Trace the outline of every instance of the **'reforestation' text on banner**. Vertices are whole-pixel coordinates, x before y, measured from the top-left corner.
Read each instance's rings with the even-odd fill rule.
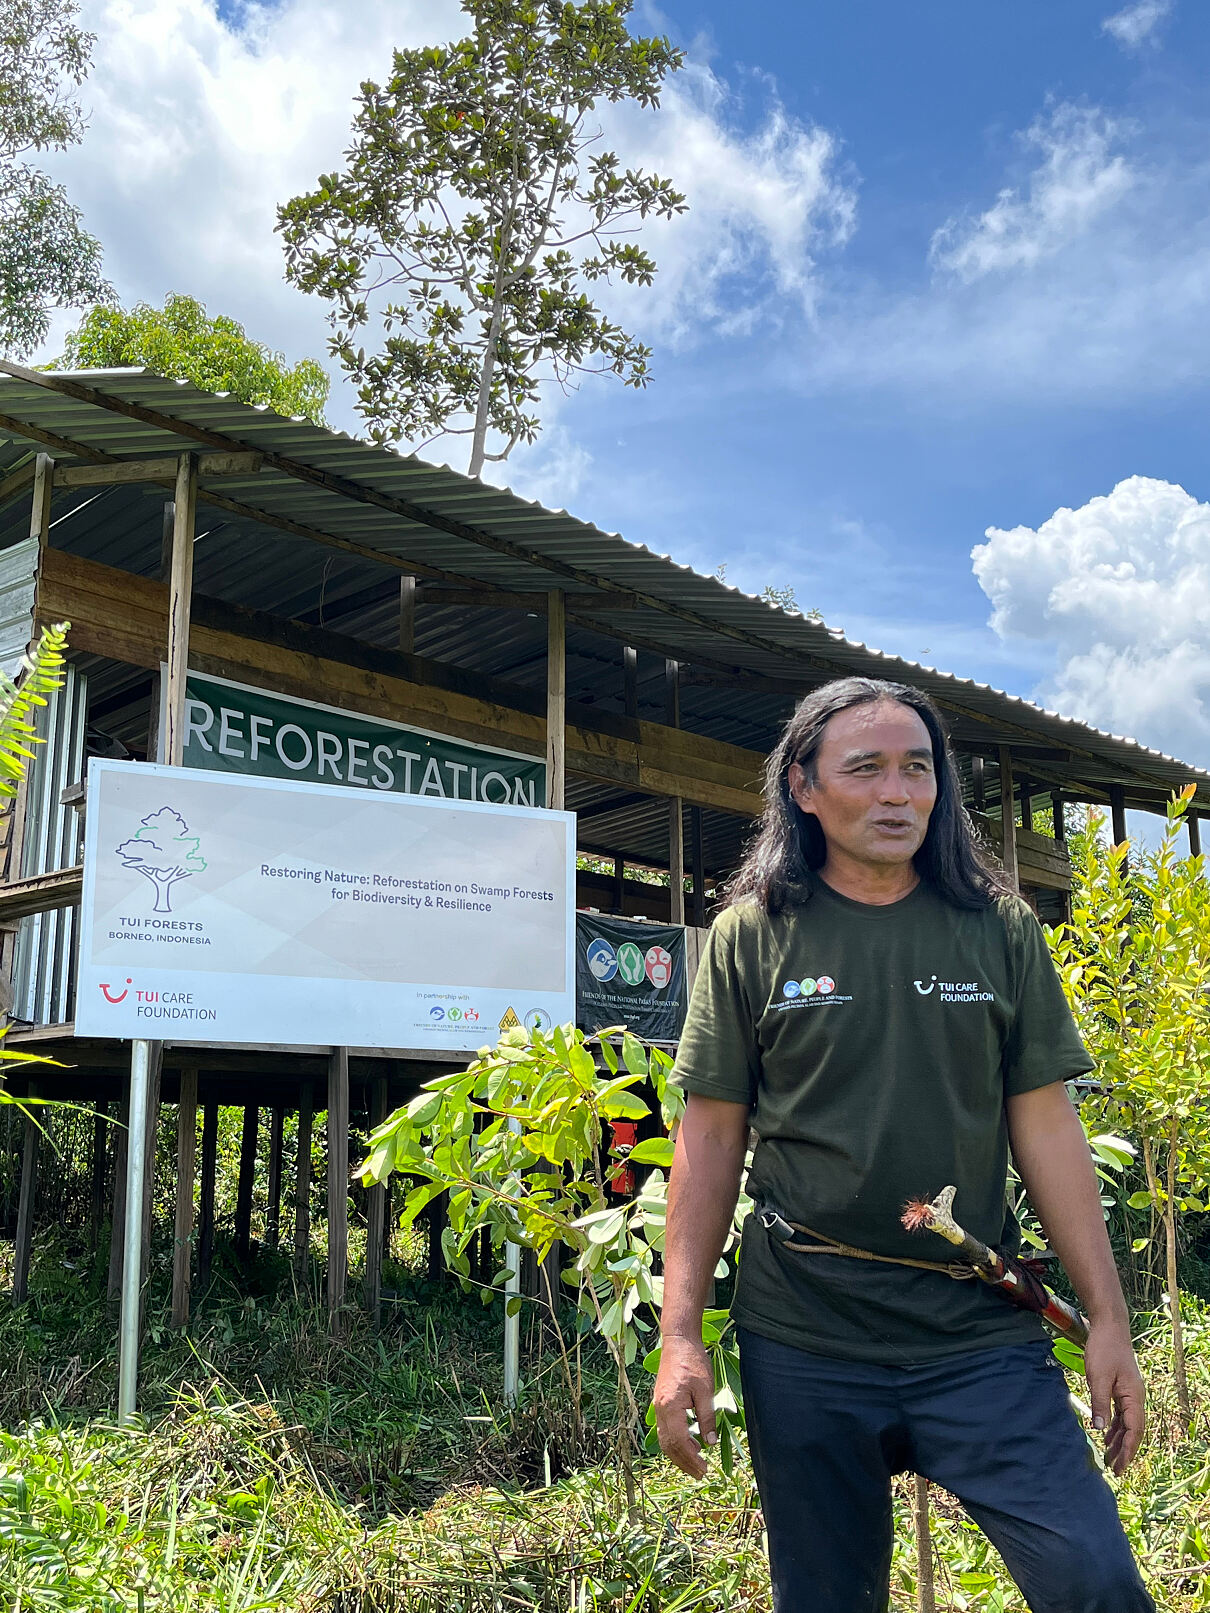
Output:
[[[183,764],[188,768],[353,787],[429,797],[541,808],[545,800],[546,763],[517,753],[467,743],[386,720],[278,694],[190,670],[187,677]]]
[[[545,1026],[574,1020],[575,820],[572,813],[387,793],[95,759],[89,765],[76,1015],[76,1035],[262,1045],[285,1044],[475,1051],[517,1023]]]

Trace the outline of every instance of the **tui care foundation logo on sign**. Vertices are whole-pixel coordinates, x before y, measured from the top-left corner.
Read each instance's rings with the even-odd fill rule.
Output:
[[[187,678],[183,765],[190,768],[496,805],[544,807],[546,763],[516,753],[466,743],[374,717],[290,697],[190,671]]]
[[[191,833],[185,818],[168,805],[142,818],[136,833],[116,847],[115,853],[125,866],[145,876],[155,890],[155,914],[168,914],[172,912],[171,896],[174,885],[206,870],[207,862],[200,854],[200,837]]]

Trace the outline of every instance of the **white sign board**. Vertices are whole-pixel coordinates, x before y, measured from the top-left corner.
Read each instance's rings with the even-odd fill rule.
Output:
[[[574,1022],[575,819],[572,813],[436,799],[94,759],[88,773],[85,862],[75,1028],[78,1036],[133,1037],[179,1042],[320,1045],[468,1050],[497,1041],[501,1025]]]

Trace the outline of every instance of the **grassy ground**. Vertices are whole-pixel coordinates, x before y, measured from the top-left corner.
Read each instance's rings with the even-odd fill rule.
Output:
[[[578,1424],[556,1369],[549,1365],[514,1418],[499,1417],[499,1316],[444,1284],[434,1291],[401,1266],[387,1273],[395,1295],[378,1336],[354,1313],[336,1341],[307,1295],[294,1295],[284,1263],[262,1257],[240,1297],[222,1273],[187,1336],[163,1327],[163,1291],[152,1288],[142,1390],[145,1425],[119,1430],[106,1415],[114,1395],[114,1329],[101,1298],[98,1263],[42,1253],[34,1299],[21,1315],[0,1306],[0,1606],[18,1613],[286,1609],[307,1613],[697,1613],[769,1608],[760,1518],[746,1462],[695,1486],[656,1461],[641,1466],[641,1515],[629,1519],[600,1433],[613,1398],[606,1365],[586,1357],[586,1419]],[[1168,1353],[1161,1328],[1144,1340],[1143,1359],[1152,1394],[1154,1437],[1118,1494],[1124,1519],[1164,1613],[1210,1610],[1210,1312],[1190,1304],[1191,1371],[1200,1420],[1192,1438],[1183,1439],[1173,1420]],[[943,1496],[934,1509],[941,1607],[1024,1613],[989,1547]],[[912,1607],[914,1566],[905,1494],[898,1498],[895,1608]]]

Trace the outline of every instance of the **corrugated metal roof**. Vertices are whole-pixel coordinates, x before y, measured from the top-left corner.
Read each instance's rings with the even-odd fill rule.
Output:
[[[1139,799],[1196,780],[1199,804],[1210,808],[1210,774],[1125,736],[1110,735],[992,687],[901,659],[846,639],[826,625],[778,608],[561,511],[551,510],[454,471],[141,371],[126,370],[46,378],[79,394],[67,397],[26,373],[0,375],[0,415],[21,423],[28,436],[0,422],[0,474],[27,459],[38,434],[124,459],[236,444],[266,454],[260,472],[212,484],[221,497],[275,518],[306,525],[384,558],[417,562],[426,573],[526,594],[565,587],[574,621],[569,636],[569,695],[620,712],[622,675],[604,633],[733,681],[730,687],[690,683],[681,694],[684,726],[758,751],[768,748],[796,695],[832,676],[852,674],[902,681],[926,690],[944,707],[959,744],[992,747],[999,742],[1066,753],[1060,768],[1091,786],[1119,783]],[[286,536],[249,516],[201,502],[194,586],[205,593],[390,645],[397,620],[393,578],[371,559]],[[161,491],[141,486],[55,496],[55,544],[146,575],[159,567]],[[538,688],[544,680],[544,621],[435,604],[418,615],[418,652]],[[0,545],[19,534],[23,501],[0,513]],[[659,715],[663,692],[649,677],[644,715]]]
[[[0,668],[10,677],[15,677],[31,638],[35,589],[34,580],[38,554],[37,539],[26,539],[0,551]]]

